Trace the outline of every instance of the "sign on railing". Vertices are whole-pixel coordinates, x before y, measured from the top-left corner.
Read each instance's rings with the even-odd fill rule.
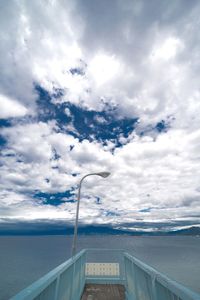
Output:
[[[95,248],[91,249],[86,249],[86,282],[89,283],[95,283],[99,284],[104,283],[119,283],[124,284],[125,275],[124,272],[124,262],[123,255],[124,251],[120,249],[102,249]]]
[[[119,263],[86,263],[85,274],[85,275],[90,277],[93,276],[102,276],[119,277],[120,275],[119,267]]]

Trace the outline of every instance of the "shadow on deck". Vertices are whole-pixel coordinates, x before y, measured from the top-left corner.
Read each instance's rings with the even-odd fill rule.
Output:
[[[124,300],[125,298],[125,289],[123,285],[117,284],[86,284],[84,290],[81,300]]]

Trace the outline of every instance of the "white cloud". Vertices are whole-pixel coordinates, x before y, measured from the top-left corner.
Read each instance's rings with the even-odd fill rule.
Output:
[[[75,204],[66,202],[59,207],[36,205],[36,200],[22,195],[37,189],[47,193],[64,191],[76,186],[81,176],[90,172],[106,170],[111,171],[111,176],[106,179],[99,178],[95,176],[88,178],[83,185],[82,192],[80,220],[85,223],[112,223],[119,227],[121,223],[141,221],[158,222],[170,222],[174,220],[187,220],[188,215],[198,214],[200,207],[198,201],[200,193],[199,187],[200,171],[198,159],[199,132],[191,133],[186,139],[184,130],[172,130],[157,137],[156,141],[146,138],[136,138],[121,148],[115,150],[114,154],[105,150],[101,144],[87,141],[79,142],[71,136],[54,132],[52,124],[41,124],[29,125],[8,129],[3,133],[10,139],[9,147],[16,155],[20,155],[21,159],[25,158],[25,163],[18,162],[18,157],[5,156],[4,163],[2,186],[13,190],[12,195],[3,193],[4,205],[10,208],[2,212],[2,216],[9,218],[21,218],[22,214],[26,220],[41,219],[66,219],[70,222],[74,220]],[[47,144],[49,150],[36,155],[34,153],[37,144],[41,144],[38,149],[45,149]],[[56,150],[60,157],[57,161],[49,161],[53,154],[52,149]],[[12,209],[15,198],[19,206],[15,212]],[[95,202],[95,197],[100,197],[102,204],[98,206]],[[27,150],[31,152],[32,161],[26,159]],[[150,208],[149,213],[139,212],[145,208]],[[107,216],[107,210],[118,214]],[[31,138],[29,142],[23,143],[27,136]],[[72,173],[80,173],[78,177],[71,176]],[[18,143],[24,148],[22,153],[19,147]],[[199,217],[190,217],[196,222]],[[70,145],[75,146],[70,152]],[[44,181],[48,178],[49,182]],[[6,149],[3,154],[6,155]]]
[[[173,37],[169,37],[160,45],[156,45],[156,46],[153,51],[152,56],[153,61],[155,62],[156,59],[161,59],[168,60],[173,58],[176,56],[177,52],[181,50],[181,48],[183,48],[182,42],[177,38]]]
[[[4,118],[4,119],[12,117],[21,117],[27,114],[28,112],[27,108],[21,104],[17,101],[7,97],[3,95],[0,95],[0,118]]]
[[[107,83],[115,77],[119,71],[120,65],[118,61],[113,57],[115,56],[110,56],[103,54],[97,54],[91,61],[88,66],[88,71],[94,80],[97,86],[98,87],[104,84],[105,83]]]
[[[66,115],[69,117],[71,116],[71,114],[69,108],[65,108],[65,110],[64,110]]]
[[[156,7],[157,15],[152,15],[151,10],[146,2],[131,2],[108,5],[105,1],[101,6],[98,2],[94,8],[88,1],[85,5],[78,1],[68,1],[67,7],[62,1],[48,2],[35,1],[31,3],[26,3],[14,6],[6,4],[2,13],[2,31],[6,33],[6,40],[2,43],[1,54],[2,59],[1,64],[1,89],[19,99],[25,107],[35,110],[35,101],[37,96],[34,90],[34,83],[37,82],[51,92],[55,87],[62,88],[65,93],[61,101],[70,101],[76,104],[85,106],[91,109],[102,110],[102,98],[119,107],[119,115],[124,116],[139,116],[143,124],[155,123],[171,114],[176,115],[179,123],[182,114],[187,106],[189,94],[198,93],[198,81],[193,77],[195,62],[198,58],[196,54],[192,56],[189,47],[195,40],[191,38],[198,28],[196,21],[198,14],[199,6],[193,4],[181,6],[177,1],[175,5],[164,4]],[[85,64],[85,76],[74,76],[68,71],[72,68],[83,67],[83,60]],[[16,11],[9,25],[6,12],[11,14]],[[12,26],[18,29],[16,35],[12,35]],[[115,18],[115,22],[110,18],[111,12]],[[197,42],[193,48],[198,49]],[[185,106],[181,107],[184,99]]]

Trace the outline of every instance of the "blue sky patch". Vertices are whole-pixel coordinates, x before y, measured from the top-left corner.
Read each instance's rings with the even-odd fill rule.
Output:
[[[100,112],[97,112],[93,110],[88,110],[77,106],[68,102],[59,104],[54,104],[52,101],[53,97],[45,90],[36,84],[35,88],[38,94],[38,102],[37,100],[39,115],[39,119],[42,121],[56,120],[58,125],[63,132],[63,130],[77,138],[81,141],[85,139],[92,141],[96,140],[106,144],[107,141],[111,141],[115,143],[116,147],[122,146],[120,139],[121,136],[127,138],[128,136],[135,128],[138,118],[128,118],[120,119],[115,117],[116,109],[106,106],[106,109]],[[73,125],[74,130],[69,126],[67,130],[66,129],[67,125],[72,125]],[[71,114],[66,114],[66,108]]]
[[[85,70],[84,72],[83,68],[77,68],[79,67],[75,68],[71,68],[70,70],[70,73],[73,75],[81,75],[81,76],[85,75]]]
[[[162,132],[166,132],[168,128],[169,125],[165,122],[167,121],[162,120],[161,121],[157,123],[155,127],[159,133]]]
[[[1,134],[0,136],[0,148],[5,146],[6,144],[6,140]]]
[[[146,208],[139,210],[139,212],[146,213],[150,212],[152,208],[148,207],[149,208]]]
[[[0,128],[9,127],[13,126],[12,125],[11,119],[0,119]],[[1,134],[0,135],[0,148],[2,148],[6,145],[6,141],[5,137]]]
[[[11,119],[0,119],[0,128],[3,127],[8,127],[12,126]]]
[[[116,212],[117,211],[107,210],[103,210],[103,214],[106,216],[111,216],[112,217],[116,216],[120,216],[120,213]]]
[[[49,193],[41,192],[39,191],[35,193],[33,197],[38,200],[43,201],[41,202],[45,205],[49,205],[58,206],[63,203],[67,202],[70,203],[74,203],[75,201],[73,191],[70,190],[70,191],[55,193]]]
[[[65,125],[70,122],[70,118],[65,114],[63,104],[58,104],[56,105],[52,103],[52,99],[56,97],[59,97],[59,95],[62,95],[62,91],[60,90],[52,95],[52,96],[44,89],[38,85],[35,85],[35,89],[38,95],[37,103],[38,107],[38,115],[39,121],[48,122],[46,121],[52,120],[56,120],[60,126]]]

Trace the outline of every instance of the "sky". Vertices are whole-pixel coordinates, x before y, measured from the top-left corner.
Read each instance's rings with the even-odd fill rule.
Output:
[[[116,229],[125,229],[137,231],[175,230],[200,224],[200,87],[199,83],[200,65],[200,2],[196,0],[150,0],[112,0],[42,0],[29,1],[17,0],[0,0],[0,144],[1,149],[0,166],[1,170],[0,183],[0,231],[30,228],[53,228],[63,223],[65,227],[74,225],[78,183],[84,174],[107,171],[112,175],[104,179],[98,176],[90,176],[83,182],[79,219],[82,226],[106,226]]]

